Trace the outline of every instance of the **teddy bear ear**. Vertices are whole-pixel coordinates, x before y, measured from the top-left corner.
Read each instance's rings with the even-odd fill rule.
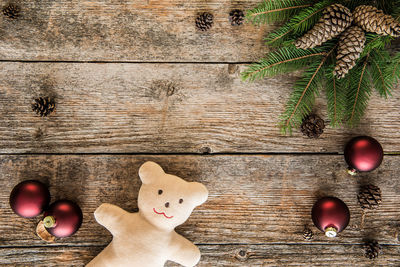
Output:
[[[202,204],[207,200],[208,196],[208,191],[206,187],[202,184],[197,182],[191,182],[191,193],[190,191],[193,200],[196,206],[198,206]]]
[[[144,184],[149,184],[153,182],[159,178],[159,176],[164,175],[165,173],[161,167],[161,166],[154,162],[148,161],[149,162],[145,162],[139,169],[139,176],[141,180]]]

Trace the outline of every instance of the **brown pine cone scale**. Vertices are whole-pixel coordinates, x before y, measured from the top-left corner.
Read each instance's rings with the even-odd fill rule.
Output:
[[[365,252],[365,257],[369,258],[370,259],[374,259],[378,257],[381,252],[382,248],[382,246],[375,240],[369,240],[371,241],[367,241],[364,246]]]
[[[32,102],[32,110],[42,117],[44,117],[55,111],[55,104],[53,100],[49,97],[40,97],[36,99],[35,99],[33,104]]]
[[[318,116],[314,114],[311,114],[304,118],[302,123],[301,126],[301,131],[302,133],[310,138],[317,138],[322,134],[325,127],[324,121]]]
[[[395,19],[391,16],[386,14],[381,10],[377,9],[376,7],[364,5],[360,5],[353,10],[353,15],[354,23],[359,26],[364,30],[368,32],[372,32],[376,33],[380,35],[390,35],[394,37],[400,37],[400,23]]]
[[[301,37],[295,41],[295,47],[303,49],[313,48],[320,45],[325,42],[337,36],[341,33],[347,28],[351,25],[353,18],[350,10],[344,6],[340,4],[334,4],[329,6],[323,11],[322,16],[318,22],[314,26],[314,27]]]
[[[20,7],[14,4],[10,3],[9,4],[3,7],[2,11],[4,16],[5,16],[11,19],[15,19],[19,17],[20,15],[20,11],[21,11]]]
[[[199,14],[195,21],[195,24],[198,29],[202,31],[206,31],[212,27],[213,23],[214,16],[211,14],[207,12],[206,12]]]
[[[242,10],[236,9],[234,10],[232,10],[229,14],[229,20],[232,26],[238,26],[243,24],[244,20],[244,14]]]
[[[381,192],[380,188],[376,186],[372,185],[365,185],[367,186],[362,186],[359,193],[357,197],[360,205],[362,209],[374,209],[378,208],[382,201]]]
[[[303,232],[303,239],[307,241],[311,241],[312,240],[314,235],[311,229],[307,227],[306,227]]]
[[[366,39],[364,31],[360,27],[356,26],[353,26],[349,28],[340,36],[337,50],[336,65],[334,71],[334,75],[339,79],[345,77],[348,72],[356,65],[356,62],[359,58],[364,48]]]

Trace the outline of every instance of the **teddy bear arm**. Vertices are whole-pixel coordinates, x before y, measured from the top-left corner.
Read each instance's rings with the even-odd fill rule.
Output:
[[[182,236],[177,234],[176,234],[172,245],[173,249],[173,252],[170,260],[180,264],[186,267],[190,267],[194,266],[199,262],[201,255],[200,251],[197,246],[196,246],[191,242]]]
[[[116,229],[120,228],[117,226],[124,222],[122,222],[124,215],[128,214],[128,212],[117,206],[111,204],[105,203],[99,206],[94,213],[95,218],[98,223],[102,225],[114,235],[116,230]]]

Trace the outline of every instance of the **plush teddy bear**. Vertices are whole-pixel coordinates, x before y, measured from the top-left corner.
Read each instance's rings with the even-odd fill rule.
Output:
[[[187,182],[177,176],[166,174],[160,166],[153,162],[146,162],[139,168],[139,175],[142,182],[138,197],[139,213],[130,213],[112,204],[101,204],[94,213],[97,222],[109,230],[113,236],[112,242],[96,257],[86,267],[162,267],[169,259],[184,266],[195,266],[200,260],[200,251],[193,243],[175,232],[174,228],[186,221],[195,207],[205,202],[208,197],[208,192],[205,186],[196,182]]]

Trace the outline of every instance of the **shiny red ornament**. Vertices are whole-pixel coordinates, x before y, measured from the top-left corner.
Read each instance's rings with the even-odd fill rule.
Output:
[[[46,185],[39,181],[33,180],[27,180],[20,183],[14,187],[10,195],[9,202],[12,209],[16,214],[22,217],[27,218],[32,218],[41,214],[45,209],[48,205],[50,201],[50,194],[48,189]]]
[[[312,209],[312,218],[313,222],[317,228],[324,232],[329,237],[334,237],[340,232],[344,230],[347,226],[349,222],[350,218],[350,212],[346,204],[341,200],[335,197],[325,197],[318,200],[314,205]]]
[[[359,136],[350,140],[347,144],[344,151],[345,160],[349,166],[348,170],[349,174],[355,175],[358,172],[364,172],[371,171],[379,167],[383,159],[383,151],[382,147],[379,142],[375,139],[371,137],[367,136]]]
[[[50,205],[46,212],[45,211],[43,222],[46,229],[53,236],[61,238],[70,236],[74,234],[81,226],[83,217],[82,212],[79,206],[75,203],[71,201],[67,200],[58,200]]]

